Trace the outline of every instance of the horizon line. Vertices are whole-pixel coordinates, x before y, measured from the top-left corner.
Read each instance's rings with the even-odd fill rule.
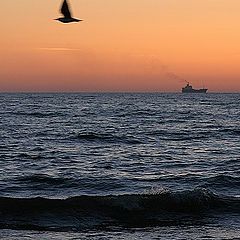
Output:
[[[0,91],[0,94],[86,94],[111,94],[155,94],[177,94],[192,95],[192,93],[183,93],[180,91],[176,92],[178,91]],[[204,95],[213,94],[240,94],[240,91],[236,92],[230,92],[210,91],[212,92],[203,93],[205,94]],[[194,93],[194,95],[203,95],[204,94],[199,93]]]

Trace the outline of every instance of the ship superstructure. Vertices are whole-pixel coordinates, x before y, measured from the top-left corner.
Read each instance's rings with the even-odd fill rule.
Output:
[[[204,88],[199,89],[195,89],[191,86],[189,82],[188,81],[186,86],[182,88],[182,93],[205,93],[209,90],[208,89]]]

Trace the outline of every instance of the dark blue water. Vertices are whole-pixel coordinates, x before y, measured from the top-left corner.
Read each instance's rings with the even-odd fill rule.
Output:
[[[82,239],[168,239],[238,239],[240,233],[240,94],[127,94],[0,94],[0,239],[78,239],[80,235]]]

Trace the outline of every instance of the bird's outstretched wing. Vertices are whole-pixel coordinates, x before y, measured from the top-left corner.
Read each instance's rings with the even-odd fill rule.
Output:
[[[68,0],[64,0],[63,3],[63,4],[61,8],[61,12],[64,16],[66,18],[71,18],[71,15],[67,1]]]

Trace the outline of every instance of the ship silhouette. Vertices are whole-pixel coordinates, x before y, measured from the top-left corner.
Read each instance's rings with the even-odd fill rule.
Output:
[[[188,81],[186,86],[182,88],[182,93],[207,93],[208,89],[204,88],[199,89],[195,89],[191,86],[189,82]]]

